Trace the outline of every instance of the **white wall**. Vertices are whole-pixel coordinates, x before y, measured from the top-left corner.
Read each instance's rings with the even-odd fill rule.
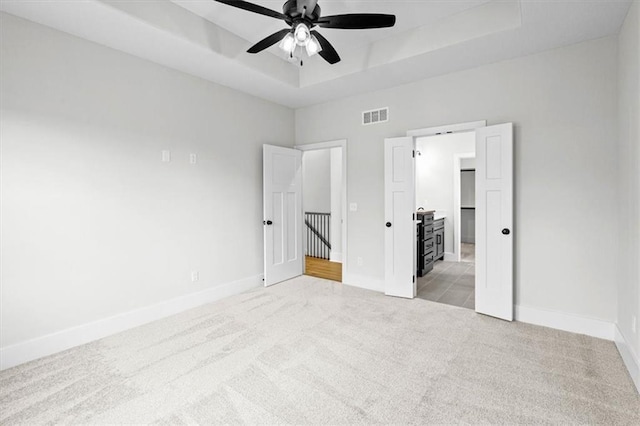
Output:
[[[417,150],[421,153],[416,158],[416,199],[417,207],[423,207],[427,210],[435,210],[445,214],[445,252],[454,254],[454,222],[454,192],[454,155],[475,153],[475,132],[465,133],[418,138],[416,142]]]
[[[475,205],[475,171],[465,170],[467,171],[461,171],[460,186],[461,186],[460,191],[461,206],[474,207]]]
[[[380,289],[384,274],[383,142],[385,137],[403,136],[406,130],[485,119],[491,124],[515,122],[515,296],[516,304],[610,321],[616,316],[616,287],[613,276],[617,264],[617,227],[610,213],[617,204],[617,155],[614,142],[617,136],[617,37],[610,37],[409,84],[296,110],[296,140],[299,144],[344,138],[348,140],[349,202],[358,203],[358,211],[349,213],[349,275],[357,278],[360,284]],[[390,106],[391,121],[370,126],[360,126],[361,112],[381,105]],[[362,257],[363,265],[357,266],[357,257]]]
[[[305,212],[328,213],[331,211],[331,154],[329,149],[320,150],[305,151],[303,155],[303,209]]]
[[[617,266],[618,298],[617,326],[626,343],[625,347],[631,354],[625,354],[623,347],[622,354],[635,358],[635,381],[640,391],[640,323],[637,323],[636,332],[632,331],[632,320],[634,316],[640,322],[640,128],[640,81],[640,4],[634,1],[619,36],[619,82],[618,86],[619,134],[620,141],[618,155],[618,179],[617,186],[619,190],[618,215],[620,239],[617,254],[619,261]],[[630,365],[629,357],[624,360]]]
[[[262,269],[262,143],[293,145],[294,114],[291,110],[14,17],[1,14],[2,127],[1,192],[2,199],[1,346],[7,346],[121,313],[241,280],[254,279],[257,286]],[[161,163],[161,150],[171,150],[171,163]],[[199,270],[199,282],[190,282],[191,270]],[[188,164],[189,153],[197,153],[198,164]]]
[[[342,198],[343,176],[343,165],[342,148],[330,148],[331,162],[331,245],[332,247],[330,256],[330,260],[338,262],[342,262]]]

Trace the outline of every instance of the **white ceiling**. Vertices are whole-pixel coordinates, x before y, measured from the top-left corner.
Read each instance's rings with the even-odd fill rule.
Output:
[[[370,30],[348,30],[320,29],[323,35],[330,40],[342,58],[341,63],[331,66],[317,56],[305,62],[303,67],[287,62],[276,47],[256,55],[246,54],[246,49],[266,36],[286,27],[280,20],[255,14],[209,0],[143,0],[133,1],[103,0],[1,0],[1,10],[164,65],[203,78],[294,108],[388,87],[617,33],[629,8],[631,0],[492,0],[455,0],[365,1],[319,0],[323,15],[350,13],[389,13],[398,16],[395,28]],[[284,1],[254,1],[266,7],[281,11]]]
[[[397,23],[394,27],[374,30],[353,30],[319,29],[322,33],[334,46],[338,51],[347,46],[361,47],[382,39],[422,25],[428,25],[467,9],[491,1],[485,0],[436,1],[432,0],[396,1],[370,1],[321,0],[317,3],[321,6],[323,16],[353,13],[382,13],[396,15]],[[225,29],[247,40],[256,42],[277,31],[286,28],[286,24],[279,20],[249,12],[210,0],[170,0],[173,2]],[[281,12],[284,0],[251,1],[250,2]],[[270,50],[279,56],[284,57],[275,46]]]

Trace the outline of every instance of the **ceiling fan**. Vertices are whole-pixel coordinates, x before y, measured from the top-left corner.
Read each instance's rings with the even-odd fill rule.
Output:
[[[321,16],[321,9],[316,0],[287,0],[284,4],[282,13],[246,1],[232,0],[214,0],[219,2],[245,10],[285,21],[291,27],[277,32],[263,39],[250,48],[247,52],[255,54],[262,51],[279,42],[279,47],[288,53],[289,57],[294,59],[294,54],[297,48],[306,50],[308,56],[318,54],[330,64],[334,64],[340,61],[340,57],[330,42],[313,28],[317,26],[324,28],[347,29],[368,29],[393,27],[396,20],[395,15],[366,13],[325,16]]]

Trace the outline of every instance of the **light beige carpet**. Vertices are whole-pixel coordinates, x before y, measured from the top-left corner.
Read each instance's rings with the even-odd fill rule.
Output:
[[[519,323],[509,323],[478,315],[472,311],[421,300],[403,300],[310,277],[303,277],[266,289],[258,289],[0,373],[0,421],[2,425],[56,423],[156,423],[160,424],[263,423],[327,424],[372,423],[613,424],[640,424],[640,400],[612,342]]]

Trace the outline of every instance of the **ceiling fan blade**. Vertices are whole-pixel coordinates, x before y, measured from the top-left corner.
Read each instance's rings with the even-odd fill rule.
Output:
[[[268,48],[278,42],[282,40],[285,36],[285,35],[291,31],[290,29],[283,29],[267,37],[260,41],[250,48],[247,52],[250,53],[257,53],[263,50]]]
[[[322,17],[315,21],[314,23],[323,28],[348,29],[370,29],[391,27],[395,25],[396,19],[395,15],[379,14],[368,14],[351,14],[327,16]]]
[[[215,1],[245,10],[282,20],[287,21],[290,19],[287,16],[279,12],[246,1],[236,0],[215,0]]]
[[[310,33],[315,36],[318,40],[322,49],[318,54],[329,63],[333,65],[341,60],[338,54],[330,42],[319,33],[314,30]]]

